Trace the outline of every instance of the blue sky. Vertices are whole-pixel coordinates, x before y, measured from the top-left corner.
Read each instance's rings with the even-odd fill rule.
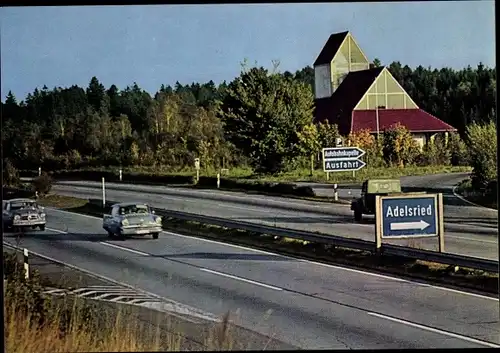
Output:
[[[251,62],[271,68],[273,58],[280,60],[280,70],[294,71],[312,64],[331,33],[349,30],[370,59],[377,57],[386,65],[396,60],[411,67],[422,66],[463,68],[468,65],[475,66],[481,61],[488,66],[495,66],[494,1],[463,1],[376,3],[202,5],[45,7],[1,8],[1,88],[2,102],[10,89],[20,101],[37,87],[70,86],[76,84],[85,88],[94,74],[107,87],[114,83],[121,89],[135,81],[144,89],[153,94],[164,84],[183,83],[230,80],[239,74],[241,61],[246,57]]]

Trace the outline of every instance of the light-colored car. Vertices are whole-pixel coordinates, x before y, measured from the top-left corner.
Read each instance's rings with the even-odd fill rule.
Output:
[[[123,238],[128,235],[141,235],[143,236],[151,234],[154,239],[158,238],[159,234],[162,230],[162,218],[154,214],[155,213],[148,204],[141,203],[120,203],[118,204],[114,204],[111,208],[111,214],[107,214],[103,215],[103,227],[108,233],[110,237],[119,236],[117,237]]]
[[[24,198],[15,198],[17,199],[4,200],[2,207],[2,217],[3,225],[5,229],[38,228],[43,231],[45,230],[46,222],[46,216],[44,207],[39,206],[35,200]]]

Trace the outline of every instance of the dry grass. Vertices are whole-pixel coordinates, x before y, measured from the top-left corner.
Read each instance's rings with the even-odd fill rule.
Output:
[[[5,308],[5,325],[6,351],[11,353],[38,352],[58,352],[81,351],[95,352],[116,351],[138,351],[179,350],[181,341],[175,338],[170,344],[160,344],[158,332],[151,332],[135,325],[136,323],[121,315],[117,315],[113,318],[107,318],[107,325],[90,320],[83,315],[84,311],[78,300],[74,301],[70,313],[70,319],[68,324],[66,312],[68,303],[64,301],[56,304],[51,308],[51,313],[44,323],[39,321],[36,314],[20,312],[18,304],[15,299],[9,298],[10,305]]]

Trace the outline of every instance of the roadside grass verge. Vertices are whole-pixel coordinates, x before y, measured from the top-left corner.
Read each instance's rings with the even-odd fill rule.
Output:
[[[494,209],[498,209],[498,196],[497,192],[496,181],[492,181],[486,188],[482,189],[483,190],[474,188],[471,178],[468,178],[459,183],[456,189],[456,192],[466,199],[478,205]]]
[[[263,342],[251,332],[243,331],[234,325],[229,312],[223,316],[220,323],[212,324],[193,324],[178,320],[167,314],[131,305],[105,302],[82,298],[73,295],[53,296],[42,294],[42,288],[48,284],[37,271],[31,271],[30,279],[24,279],[23,266],[16,253],[4,252],[3,257],[5,271],[4,308],[5,342],[6,351],[15,353],[34,352],[111,352],[154,351],[198,351],[262,349],[276,345],[272,337],[265,338]],[[247,339],[241,339],[243,333]]]
[[[163,222],[163,229],[183,234],[212,239],[224,242],[252,247],[301,258],[314,260],[332,264],[337,264],[350,267],[368,269],[372,271],[417,279],[463,288],[467,288],[489,293],[498,293],[498,274],[471,269],[461,268],[402,257],[336,247],[288,238],[279,238],[264,234],[253,233],[193,222],[164,217]],[[66,211],[102,217],[103,211],[102,206],[98,205],[100,200],[93,200],[80,207],[65,207]],[[419,244],[409,244],[407,246],[418,248]],[[74,201],[69,200],[68,205],[74,204]],[[50,207],[50,201],[44,204]],[[156,212],[161,216],[161,209]]]

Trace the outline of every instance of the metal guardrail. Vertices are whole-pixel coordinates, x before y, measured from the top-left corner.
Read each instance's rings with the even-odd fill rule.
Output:
[[[232,229],[237,229],[264,234],[297,239],[318,243],[348,248],[376,252],[375,242],[330,235],[324,235],[310,232],[300,231],[278,227],[274,227],[242,221],[229,220],[217,217],[207,216],[190,213],[160,209],[155,208],[156,212],[160,215],[167,217],[219,226]],[[481,270],[494,273],[499,273],[499,262],[497,261],[453,254],[411,248],[388,244],[383,244],[381,250],[383,254],[399,256],[449,265]]]

